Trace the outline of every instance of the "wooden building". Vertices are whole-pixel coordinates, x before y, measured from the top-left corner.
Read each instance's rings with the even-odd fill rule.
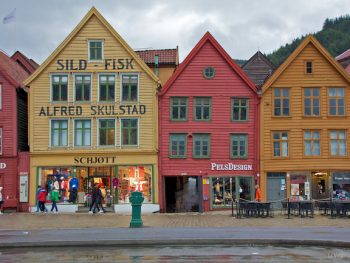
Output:
[[[349,136],[350,118],[350,77],[340,65],[329,54],[314,37],[308,36],[267,81],[262,88],[262,96],[260,104],[260,175],[264,197],[268,200],[281,200],[288,197],[292,199],[322,199],[332,197],[337,198],[342,194],[347,195],[350,190]]]
[[[106,196],[105,201],[107,206],[112,205],[117,212],[130,209],[130,193],[136,190],[141,191],[145,198],[143,211],[158,211],[158,160],[157,155],[158,127],[157,98],[158,78],[96,9],[92,8],[77,26],[46,60],[34,74],[24,82],[30,89],[30,111],[29,131],[31,160],[30,165],[31,172],[30,183],[30,204],[35,205],[37,185],[45,186],[50,193],[52,181],[58,180],[61,197],[58,210],[75,211],[85,204],[89,203],[91,190],[94,184],[99,184]]]
[[[18,211],[28,211],[28,186],[29,164],[27,117],[27,91],[22,84],[22,81],[26,79],[36,68],[33,60],[33,67],[21,62],[28,58],[18,51],[11,58],[2,52],[0,52],[0,187],[4,187],[2,193],[4,201],[3,209],[14,209]]]
[[[343,67],[350,75],[350,49],[349,49],[347,50],[341,54],[339,55],[335,58]]]
[[[242,70],[232,59],[208,31],[192,50],[162,89],[159,96],[159,133],[160,151],[159,156],[160,178],[160,192],[163,196],[160,200],[161,212],[208,211],[214,209],[230,208],[232,198],[254,199],[254,181],[257,181],[258,163],[258,99],[256,87]]]

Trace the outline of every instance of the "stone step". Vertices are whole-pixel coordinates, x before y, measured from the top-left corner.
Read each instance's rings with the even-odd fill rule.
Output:
[[[78,209],[76,213],[88,213],[89,209],[89,207],[83,206],[78,206]],[[113,213],[115,212],[114,210],[114,206],[106,207],[104,206],[105,211],[109,213]]]

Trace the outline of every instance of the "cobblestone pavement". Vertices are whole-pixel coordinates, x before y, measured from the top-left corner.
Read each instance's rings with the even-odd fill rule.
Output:
[[[247,218],[239,219],[232,217],[230,211],[220,211],[216,212],[209,212],[201,214],[197,213],[175,214],[146,214],[141,216],[145,227],[160,227],[165,228],[188,227],[275,227],[312,227],[316,226],[321,227],[325,226],[334,227],[350,227],[350,218],[341,218],[331,219],[329,216],[317,215],[313,218],[303,218],[292,216],[291,219],[287,219],[287,216],[279,214],[271,218]],[[121,228],[128,228],[131,219],[131,215],[120,215],[112,213],[100,214],[69,214],[60,213],[58,214],[13,213],[9,214],[4,214],[0,215],[0,230],[19,230],[42,229],[59,229],[82,228],[108,228],[112,227]]]

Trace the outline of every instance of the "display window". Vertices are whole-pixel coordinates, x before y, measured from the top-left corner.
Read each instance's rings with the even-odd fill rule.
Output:
[[[118,191],[119,195],[118,198],[119,203],[130,203],[130,200],[129,200],[131,192],[138,191],[143,193],[144,203],[152,203],[152,166],[118,166],[118,181],[119,179]]]
[[[290,190],[291,200],[308,200],[310,186],[306,175],[290,175]]]
[[[333,174],[332,172],[333,186],[333,193],[332,195],[334,199],[343,200],[350,200],[350,172],[334,172]]]

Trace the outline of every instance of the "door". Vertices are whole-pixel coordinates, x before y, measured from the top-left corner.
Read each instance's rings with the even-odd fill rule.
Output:
[[[268,173],[267,176],[267,200],[268,202],[281,201],[281,200],[286,198],[286,174],[284,173]],[[281,208],[281,202],[275,202],[277,203],[273,203],[273,207],[276,208]]]

